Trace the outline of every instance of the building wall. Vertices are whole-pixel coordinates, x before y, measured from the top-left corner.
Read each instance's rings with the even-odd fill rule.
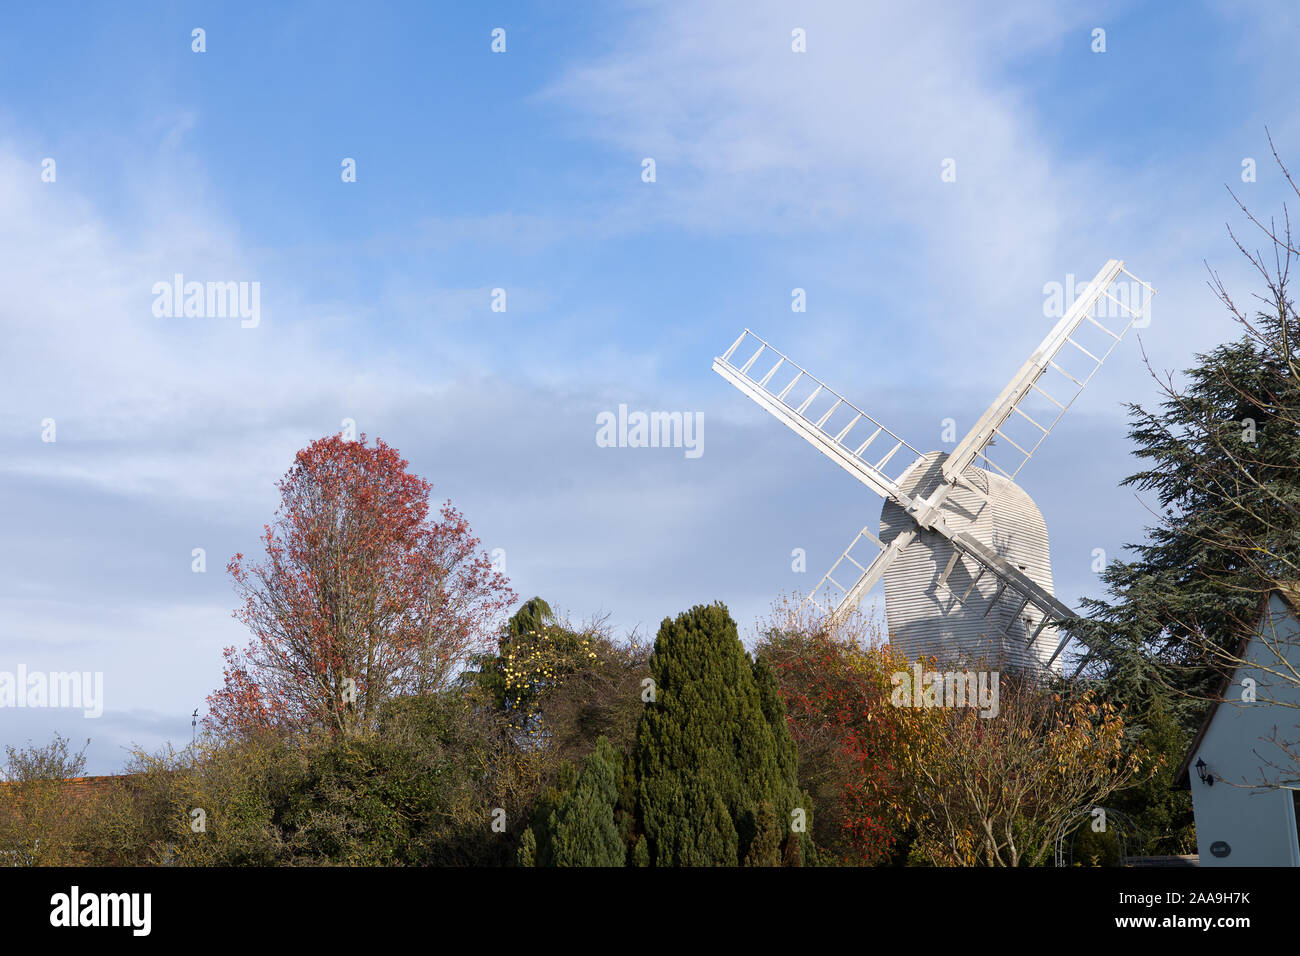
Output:
[[[1300,710],[1264,701],[1288,701],[1300,707],[1300,687],[1265,673],[1264,667],[1277,668],[1278,654],[1300,666],[1300,625],[1279,597],[1273,595],[1261,629],[1242,656],[1263,666],[1239,667],[1192,758],[1188,777],[1193,797],[1199,855],[1202,866],[1300,866],[1295,811],[1291,791],[1253,787],[1261,782],[1289,782],[1300,778],[1300,771],[1268,737],[1294,742],[1300,735]],[[1257,681],[1257,703],[1242,702],[1243,680],[1250,677]],[[1201,782],[1194,763],[1202,758],[1216,781],[1208,787]],[[1225,857],[1212,852],[1216,845],[1227,844],[1231,851]]]

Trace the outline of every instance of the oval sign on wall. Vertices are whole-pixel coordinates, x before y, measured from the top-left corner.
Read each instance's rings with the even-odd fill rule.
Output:
[[[1224,858],[1230,855],[1231,849],[1229,844],[1224,841],[1216,841],[1211,844],[1210,850],[1211,854],[1217,858]]]

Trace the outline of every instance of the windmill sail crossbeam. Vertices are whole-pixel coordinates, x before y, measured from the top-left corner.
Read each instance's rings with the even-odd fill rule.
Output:
[[[898,488],[897,477],[921,454],[897,435],[746,329],[724,354],[714,359],[713,369],[829,457],[883,497],[891,498],[908,507],[912,500]],[[903,447],[912,453],[901,465],[886,470]],[[731,359],[738,354],[747,358],[739,367]],[[767,369],[767,360],[776,363]],[[786,373],[793,376],[784,382]]]

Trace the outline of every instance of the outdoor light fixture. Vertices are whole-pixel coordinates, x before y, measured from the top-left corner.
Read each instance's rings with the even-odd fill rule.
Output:
[[[1214,779],[1213,775],[1207,772],[1207,766],[1202,758],[1199,757],[1195,765],[1199,777],[1203,784],[1207,786],[1212,786]]]

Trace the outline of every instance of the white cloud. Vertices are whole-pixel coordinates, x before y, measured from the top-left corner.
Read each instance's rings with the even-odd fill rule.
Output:
[[[1210,141],[1199,151],[1109,153],[1089,131],[1088,117],[1042,101],[1028,84],[1039,62],[1088,45],[1095,23],[1120,21],[1119,6],[1071,9],[1025,1],[991,6],[831,3],[795,8],[775,0],[736,6],[720,1],[643,9],[591,62],[572,67],[544,96],[576,112],[572,126],[629,158],[656,156],[660,181],[636,206],[641,215],[705,233],[784,236],[763,267],[802,274],[824,304],[834,288],[838,307],[802,316],[795,356],[847,390],[867,370],[875,382],[927,381],[991,396],[1046,332],[1042,286],[1071,272],[1088,278],[1112,255],[1162,290],[1149,342],[1175,366],[1232,331],[1204,287],[1203,256],[1218,257],[1226,271],[1240,274],[1221,225],[1233,212],[1222,185],[1236,167],[1218,168]],[[1122,356],[1108,380],[1124,397],[1147,397],[1151,392],[1142,366]],[[1143,128],[1143,117],[1126,113],[1122,100],[1094,117],[1109,131]],[[1107,89],[1112,52],[1075,86]],[[807,29],[808,53],[791,53],[788,36],[795,25]],[[940,182],[940,163],[956,160],[957,182]],[[1176,51],[1146,48],[1139,55],[1174,58]],[[1267,32],[1268,16],[1259,10],[1257,32]],[[880,361],[902,353],[914,356],[907,362]],[[1256,117],[1260,141],[1267,112]]]

